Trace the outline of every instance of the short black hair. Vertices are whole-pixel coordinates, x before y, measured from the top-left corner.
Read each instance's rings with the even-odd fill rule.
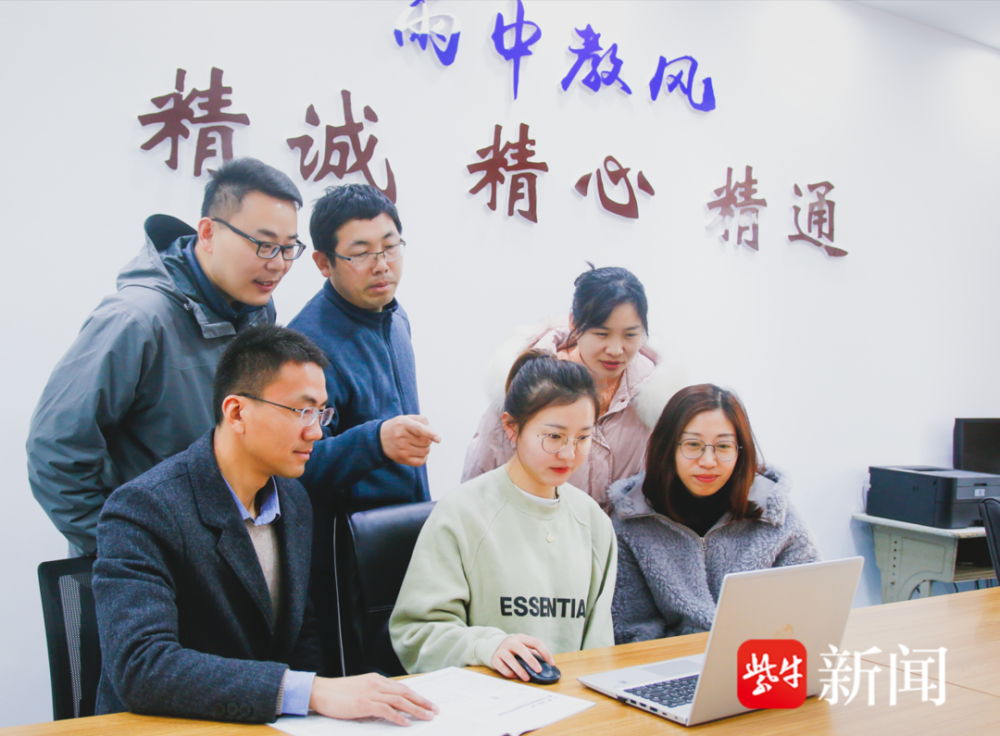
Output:
[[[223,420],[222,405],[227,396],[238,394],[248,394],[259,396],[270,383],[275,380],[284,365],[290,362],[298,364],[315,363],[325,370],[330,365],[324,353],[307,337],[292,329],[270,325],[265,325],[246,329],[237,334],[224,351],[216,370],[213,389],[214,416],[217,427]]]
[[[297,208],[302,208],[303,202],[299,189],[286,174],[254,158],[245,157],[227,161],[216,171],[211,173],[210,181],[206,184],[201,213],[202,217],[221,215],[227,217],[239,210],[243,200],[248,193],[257,191],[274,198],[295,203]]]
[[[401,235],[402,227],[395,204],[383,193],[375,187],[367,184],[346,184],[327,188],[323,196],[316,201],[312,213],[310,223],[310,234],[314,248],[320,252],[333,253],[338,243],[336,233],[343,225],[352,220],[371,220],[383,214],[389,215]]]

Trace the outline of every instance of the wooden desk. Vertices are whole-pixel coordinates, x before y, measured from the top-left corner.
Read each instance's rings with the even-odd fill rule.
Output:
[[[961,529],[942,529],[857,513],[852,518],[872,525],[876,563],[881,573],[882,603],[889,603],[908,600],[916,587],[921,586],[921,597],[930,597],[930,581],[951,583],[994,578],[983,527],[972,527]]]
[[[875,645],[882,653],[864,656],[865,660],[888,666],[890,653],[899,653],[899,643],[913,649],[935,649],[943,646],[947,648],[945,681],[949,683],[1000,698],[1000,587],[891,604],[892,616],[883,616],[879,612],[888,606],[875,606],[852,611],[843,647],[850,651],[864,651]]]
[[[575,679],[578,675],[703,652],[708,634],[701,634],[557,656],[564,678],[549,689],[595,702],[595,708],[536,732],[541,736],[584,734],[636,736],[647,733],[738,733],[743,736],[800,734],[874,736],[896,733],[936,735],[957,732],[992,732],[1000,718],[1000,588],[985,590],[852,610],[843,648],[851,652],[878,646],[883,654],[866,656],[866,660],[888,666],[888,653],[898,651],[897,645],[932,649],[948,647],[945,676],[947,701],[941,706],[920,702],[919,693],[900,693],[897,706],[889,707],[889,677],[876,677],[876,704],[870,707],[863,693],[849,706],[810,699],[799,709],[787,711],[758,711],[688,729],[588,690]],[[1,729],[0,736],[34,736],[44,734],[167,736],[190,734],[200,736],[279,735],[267,726],[250,726],[121,714]]]

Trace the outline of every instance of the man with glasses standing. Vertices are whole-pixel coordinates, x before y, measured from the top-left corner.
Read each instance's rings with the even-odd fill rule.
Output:
[[[326,389],[338,415],[331,427],[333,436],[317,443],[301,480],[311,496],[315,515],[312,580],[312,598],[320,618],[325,660],[331,670],[338,670],[339,650],[335,626],[337,611],[333,580],[333,522],[336,513],[395,504],[430,500],[425,464],[431,445],[441,439],[420,413],[409,319],[394,296],[403,272],[405,244],[400,235],[402,227],[395,205],[379,190],[369,185],[348,184],[329,188],[314,206],[310,226],[315,262],[327,282],[288,326],[305,334],[323,350],[331,364],[326,370]],[[351,448],[349,475],[345,476],[342,459],[347,448]]]
[[[272,293],[305,247],[298,239],[297,210],[303,203],[298,189],[285,174],[252,158],[225,162],[207,184],[197,229],[167,215],[154,215],[145,221],[146,242],[136,258],[119,273],[116,293],[105,298],[88,317],[72,346],[53,370],[32,418],[27,445],[29,482],[36,499],[70,543],[72,554],[96,554],[96,521],[110,492],[185,448],[213,426],[211,398],[213,376],[221,354],[234,335],[249,327],[275,322]]]

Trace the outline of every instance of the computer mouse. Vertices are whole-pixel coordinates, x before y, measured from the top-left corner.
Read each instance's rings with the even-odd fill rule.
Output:
[[[515,658],[524,669],[528,675],[531,682],[545,685],[557,683],[561,677],[561,672],[557,667],[550,665],[540,657],[535,657],[541,666],[541,672],[535,672],[525,661],[521,656],[515,654]]]

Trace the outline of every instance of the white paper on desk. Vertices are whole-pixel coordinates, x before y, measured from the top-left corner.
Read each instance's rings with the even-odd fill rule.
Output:
[[[413,720],[411,726],[405,729],[382,719],[347,721],[328,718],[314,714],[306,717],[282,716],[272,727],[294,736],[332,736],[342,734],[407,736],[414,733],[423,736],[515,736],[553,723],[592,707],[592,702],[453,667],[407,679],[405,685],[438,705],[440,712],[431,722]]]

